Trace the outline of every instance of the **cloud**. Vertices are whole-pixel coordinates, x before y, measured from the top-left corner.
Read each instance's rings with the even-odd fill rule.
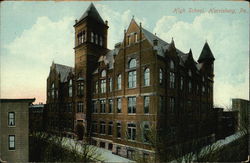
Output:
[[[189,48],[192,48],[193,54],[195,59],[198,59],[203,46],[206,40],[207,40],[216,59],[215,62],[215,71],[214,100],[216,104],[228,104],[231,98],[239,97],[248,99],[249,81],[249,71],[248,67],[249,63],[248,57],[249,51],[248,42],[249,42],[248,38],[249,34],[247,21],[239,20],[228,18],[226,19],[217,14],[212,14],[204,13],[195,17],[192,23],[178,20],[175,16],[164,16],[158,20],[153,31],[155,33],[166,41],[170,41],[172,36],[174,38],[176,47],[184,52],[188,52]]]
[[[123,40],[124,30],[125,29],[127,29],[129,24],[131,20],[133,15],[131,11],[129,9],[122,12],[116,11],[106,5],[98,4],[96,6],[99,13],[101,15],[103,19],[108,21],[109,28],[108,33],[108,47],[109,49],[113,49],[115,44],[122,41]],[[147,27],[147,23],[146,18],[135,17],[135,19],[138,24],[141,22],[143,26]]]
[[[23,98],[24,96],[29,97],[36,97],[38,102],[41,101],[45,101],[46,89],[46,80],[49,72],[49,68],[53,59],[56,63],[59,63],[73,66],[74,54],[73,48],[74,46],[74,33],[72,24],[74,23],[74,17],[65,17],[58,21],[53,21],[46,17],[38,17],[36,23],[30,28],[25,30],[9,44],[4,46],[7,50],[7,52],[1,56],[1,97],[10,98]]]

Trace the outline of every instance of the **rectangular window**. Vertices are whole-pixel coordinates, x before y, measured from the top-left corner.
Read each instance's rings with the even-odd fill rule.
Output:
[[[8,126],[15,126],[15,113],[13,112],[9,112],[8,115]]]
[[[68,112],[72,112],[72,103],[68,103],[68,110],[67,108]]]
[[[128,113],[136,113],[136,97],[129,97],[128,100]]]
[[[92,132],[97,133],[97,123],[98,122],[94,121],[92,123]]]
[[[113,100],[111,98],[109,101],[109,113],[112,113],[113,111]]]
[[[109,122],[108,131],[108,135],[112,135],[113,122]]]
[[[175,106],[175,101],[174,97],[170,97],[170,112],[172,112],[173,114]]]
[[[83,82],[79,82],[77,86],[77,94],[78,96],[82,96],[83,95],[83,91],[84,87]]]
[[[106,80],[101,80],[101,93],[105,93],[106,91]]]
[[[9,146],[9,150],[15,150],[15,135],[9,135],[8,142]]]
[[[117,137],[120,138],[121,138],[121,124],[119,123],[117,123]]]
[[[92,103],[93,107],[92,105],[93,109],[92,112],[95,113],[99,112],[98,111],[98,101],[92,101]]]
[[[150,101],[149,96],[145,96],[144,99],[144,113],[149,113],[149,99]]]
[[[105,134],[105,122],[101,121],[100,126],[100,132],[101,134]]]
[[[77,112],[83,112],[83,102],[78,102],[77,105]]]
[[[100,100],[101,106],[100,114],[101,113],[105,113],[105,108],[106,104],[105,100]]]
[[[163,96],[159,96],[159,108],[161,113],[165,112],[164,111],[164,103]]]
[[[131,71],[127,74],[129,75],[128,83],[128,87],[131,88],[135,88],[136,86],[136,71]]]
[[[122,109],[122,103],[121,98],[118,98],[117,101],[117,113],[121,113]]]
[[[132,123],[129,123],[128,126],[128,130],[127,128],[128,134],[127,132],[128,138],[128,140],[136,140],[136,124]]]

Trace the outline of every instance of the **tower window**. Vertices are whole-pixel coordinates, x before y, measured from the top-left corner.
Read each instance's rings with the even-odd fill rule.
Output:
[[[183,82],[183,77],[180,77],[180,89],[183,90],[183,86],[184,82],[183,84],[184,80]]]
[[[94,43],[94,34],[95,33],[91,32],[91,43]]]
[[[102,36],[98,37],[100,38],[99,43],[100,46],[103,46],[103,40]]]
[[[69,82],[68,86],[69,92],[69,97],[72,97],[72,78]]]
[[[159,70],[159,84],[161,85],[163,82],[163,71],[161,67]]]
[[[98,36],[99,35],[95,34],[95,42],[98,46]]]

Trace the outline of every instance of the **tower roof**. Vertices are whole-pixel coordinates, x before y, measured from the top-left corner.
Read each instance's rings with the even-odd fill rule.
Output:
[[[104,24],[105,24],[103,20],[99,14],[93,3],[91,3],[87,9],[81,17],[78,22],[79,22],[84,19],[88,17],[94,19],[98,22]]]
[[[205,60],[215,60],[215,59],[209,46],[207,42],[206,42],[199,57],[198,61],[199,63]]]

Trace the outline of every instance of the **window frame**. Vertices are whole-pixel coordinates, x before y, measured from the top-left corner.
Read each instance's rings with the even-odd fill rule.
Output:
[[[8,112],[8,126],[11,127],[15,127],[16,123],[15,122],[15,112]],[[13,124],[10,124],[11,120],[13,120]],[[10,118],[10,115],[13,115],[13,118]]]
[[[144,86],[150,86],[150,69],[147,67],[144,71]]]
[[[8,149],[11,150],[15,150],[16,148],[16,140],[15,135],[8,135]],[[14,138],[12,142],[10,139],[12,136]],[[13,148],[11,145],[11,141],[13,144]]]
[[[130,97],[127,98],[128,104],[128,114],[136,114],[136,97],[134,96]]]
[[[135,123],[128,123],[127,126],[127,136],[129,137],[127,137],[129,141],[136,141],[136,127],[137,127]]]
[[[149,114],[150,102],[150,96],[144,96],[143,106],[144,110],[144,114]],[[146,99],[147,99],[147,100],[146,101]],[[146,110],[147,110],[147,111],[146,112]]]

